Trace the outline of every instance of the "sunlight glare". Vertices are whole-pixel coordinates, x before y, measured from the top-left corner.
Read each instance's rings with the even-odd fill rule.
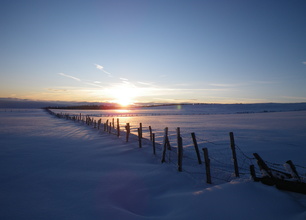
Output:
[[[131,104],[132,104],[131,100],[125,99],[119,99],[121,100],[116,100],[114,101],[123,107],[126,107]]]
[[[117,86],[111,89],[111,93],[114,99],[113,102],[114,102],[122,106],[122,107],[126,107],[135,103],[135,99],[137,96],[137,88],[127,85],[119,85],[121,86]]]

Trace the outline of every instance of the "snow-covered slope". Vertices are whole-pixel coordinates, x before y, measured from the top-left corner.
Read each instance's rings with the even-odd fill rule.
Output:
[[[173,165],[167,163],[161,164],[160,159],[152,155],[150,146],[145,145],[140,149],[137,142],[126,143],[123,139],[71,121],[58,119],[47,114],[42,110],[22,110],[10,112],[0,112],[0,210],[0,219],[134,219],[272,219],[291,219],[302,220],[306,219],[306,195],[286,192],[245,179],[219,185],[209,185],[199,181],[186,172],[179,173]],[[306,150],[298,153],[305,155]]]

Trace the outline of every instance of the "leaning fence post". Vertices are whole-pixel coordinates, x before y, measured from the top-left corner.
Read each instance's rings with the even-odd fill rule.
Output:
[[[201,149],[203,150],[204,154],[204,158],[206,170],[206,182],[210,184],[212,183],[211,180],[210,164],[210,158],[209,160],[208,149],[206,148]]]
[[[177,144],[178,160],[178,171],[181,172],[182,172],[182,164],[183,154],[183,150],[182,137],[180,135],[180,127],[177,127]]]
[[[238,164],[236,153],[235,146],[235,142],[233,132],[231,132],[229,133],[230,137],[230,142],[232,153],[234,165],[235,172],[235,176],[238,177],[239,177],[239,173]]]
[[[257,153],[253,153],[254,156],[257,161],[257,163],[263,176],[265,177],[266,176],[270,177],[272,179],[274,178],[273,174],[271,170],[266,164],[263,160]]]
[[[141,134],[141,130],[142,129],[138,128],[138,136],[139,148],[142,148],[142,141]]]
[[[114,118],[112,118],[112,125],[114,129],[115,127],[115,125]]]
[[[289,165],[284,167],[290,172],[290,173],[293,179],[294,178],[299,180],[297,181],[301,181],[301,179],[297,171],[295,166],[291,160],[287,160],[289,161],[286,161],[285,165],[287,164]]]
[[[191,133],[191,134],[193,141],[193,142],[195,149],[198,161],[199,164],[202,164],[202,161],[201,160],[199,151],[197,142],[196,138],[195,133]]]

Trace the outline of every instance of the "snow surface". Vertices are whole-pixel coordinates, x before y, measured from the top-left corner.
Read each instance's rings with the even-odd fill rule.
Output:
[[[139,149],[137,141],[125,142],[124,138],[119,138],[85,125],[67,120],[59,119],[47,114],[42,110],[16,110],[12,111],[0,111],[0,208],[0,219],[138,219],[287,219],[306,220],[306,195],[277,190],[279,189],[254,182],[248,178],[235,179],[228,183],[210,185],[201,180],[186,172],[178,172],[175,166],[171,163],[160,164],[160,157],[152,155],[151,145],[144,141],[144,147]],[[230,123],[220,123],[220,121],[229,120],[237,131],[241,132],[237,142],[243,137],[253,140],[262,138],[270,144],[259,151],[267,157],[275,155],[273,159],[280,156],[282,163],[285,158],[299,161],[300,165],[305,166],[305,159],[306,152],[304,131],[306,112],[292,112],[237,115],[224,115],[220,118],[205,118],[211,122],[206,124],[206,129],[212,138],[214,132],[218,133],[218,129],[224,126],[223,131],[228,133]],[[251,149],[243,148],[247,153],[253,151],[257,146],[250,144]],[[289,146],[285,145],[278,145],[285,140],[293,144]],[[223,141],[218,134],[214,141],[218,143]],[[287,127],[280,127],[279,122],[286,123]],[[169,120],[176,120],[171,116]],[[244,146],[244,142],[237,145]],[[268,136],[263,135],[268,132]]]

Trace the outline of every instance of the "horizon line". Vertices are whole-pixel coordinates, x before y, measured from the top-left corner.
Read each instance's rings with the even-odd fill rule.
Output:
[[[153,104],[160,105],[174,105],[203,104],[225,104],[223,105],[230,104],[299,104],[306,103],[305,101],[295,102],[276,102],[272,101],[262,102],[198,102],[194,101],[194,102],[189,101],[177,102],[151,102],[147,101],[149,102],[136,102],[132,104],[130,104],[130,106],[142,104],[146,105],[150,104],[155,105]],[[33,102],[37,103],[41,102],[42,103],[47,102],[56,104],[57,103],[62,104],[66,103],[67,104],[71,103],[72,104],[78,104],[82,103],[91,104],[119,104],[114,102],[108,101],[84,101],[86,100],[80,101],[74,101],[54,100],[45,100],[25,99],[18,98],[4,97],[0,97],[0,102],[6,101],[17,102]]]

